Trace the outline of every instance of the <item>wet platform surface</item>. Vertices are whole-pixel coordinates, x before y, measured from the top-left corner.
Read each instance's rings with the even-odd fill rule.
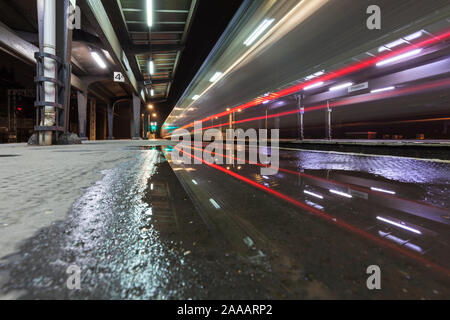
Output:
[[[0,267],[0,272],[9,272],[8,280],[0,289],[7,293],[15,292],[19,298],[132,299],[354,299],[404,298],[445,299],[450,296],[450,198],[450,163],[383,157],[368,157],[334,153],[280,150],[280,171],[274,176],[261,175],[261,166],[250,164],[197,165],[174,163],[171,154],[173,146],[156,147],[132,145],[121,149],[133,155],[112,168],[102,171],[104,177],[88,188],[73,205],[68,218],[43,229],[22,244],[19,251],[9,256]],[[372,264],[381,268],[382,289],[373,291],[366,289],[367,269]],[[66,269],[73,264],[81,267],[81,290],[68,290]],[[218,159],[226,153],[222,151],[213,155]]]

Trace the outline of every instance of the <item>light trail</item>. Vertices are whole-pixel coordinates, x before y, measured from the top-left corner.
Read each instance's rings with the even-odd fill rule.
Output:
[[[277,191],[271,189],[254,181],[227,169],[204,160],[196,156],[177,147],[174,148],[178,151],[186,154],[192,158],[197,160],[213,168],[237,179],[261,190],[287,202],[299,208],[303,209],[324,220],[345,230],[360,236],[381,246],[385,247],[412,259],[446,276],[450,276],[450,270],[442,266],[432,262],[422,256],[398,246],[393,243],[369,233],[331,215],[297,200]]]
[[[375,65],[383,60],[389,59],[407,52],[411,50],[411,49],[424,48],[428,46],[450,38],[450,31],[443,32],[443,34],[427,39],[416,44],[411,45],[404,48],[389,52],[380,56],[370,58],[364,61],[353,64],[317,78],[313,80],[298,84],[274,93],[272,93],[266,97],[262,98],[258,98],[223,112],[209,116],[199,121],[202,123],[209,120],[226,116],[241,109],[241,111],[259,105],[267,100],[273,100],[290,95],[312,85],[341,77]],[[190,123],[174,131],[188,128],[194,126],[194,123]]]

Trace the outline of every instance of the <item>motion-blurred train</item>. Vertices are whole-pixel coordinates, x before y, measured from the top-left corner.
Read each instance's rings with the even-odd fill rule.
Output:
[[[305,0],[301,1],[285,0],[245,1],[162,127],[162,136],[168,138],[175,136],[183,129],[193,132],[194,121],[201,121],[203,129],[254,128],[280,129],[280,137],[288,139],[345,139],[450,139],[450,2],[446,0],[376,0]],[[371,27],[369,22],[379,18],[380,29]]]

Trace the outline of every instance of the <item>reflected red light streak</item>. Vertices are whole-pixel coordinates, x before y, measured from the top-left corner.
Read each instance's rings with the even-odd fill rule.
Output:
[[[244,110],[259,105],[264,101],[277,99],[286,96],[290,95],[301,90],[307,86],[323,81],[323,82],[344,76],[374,65],[382,60],[404,53],[414,48],[422,48],[450,38],[450,31],[447,31],[442,34],[422,41],[404,48],[389,52],[377,57],[370,58],[362,62],[359,62],[354,64],[316,78],[313,80],[298,84],[293,86],[271,94],[263,99],[261,98],[257,98],[251,101],[231,109],[231,110],[212,115],[198,121],[203,122],[217,117],[223,117],[239,110]],[[174,131],[188,128],[194,126],[194,123],[190,123]]]
[[[334,184],[334,185],[353,189],[359,191],[376,195],[383,198],[398,199],[414,204],[418,204],[423,205],[434,208],[441,209],[441,208],[433,206],[429,204],[410,200],[401,198],[395,195],[386,194],[377,192],[368,188],[361,187],[356,185],[344,183],[334,180],[322,178],[304,173],[282,168],[279,168],[279,171],[287,173],[292,175],[301,176],[312,180],[321,181]],[[236,157],[232,157],[219,153],[214,152],[199,148],[193,147],[191,148],[194,149],[199,150],[224,158],[232,159],[238,161],[242,161],[248,164],[263,167],[267,167],[269,166],[259,163],[253,163],[245,159],[241,159]]]
[[[398,246],[393,243],[369,233],[331,215],[290,197],[284,194],[269,188],[243,176],[212,163],[206,161],[194,155],[179,148],[173,148],[186,154],[192,158],[198,160],[207,165],[215,169],[231,176],[250,185],[268,193],[293,205],[309,212],[323,219],[328,222],[338,226],[345,230],[358,235],[366,239],[376,243],[382,246],[393,250],[416,261],[421,263],[430,268],[447,276],[450,276],[450,270],[442,266],[438,265],[419,255]]]

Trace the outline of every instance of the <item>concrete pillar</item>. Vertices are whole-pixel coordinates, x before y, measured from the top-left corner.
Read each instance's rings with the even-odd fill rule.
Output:
[[[90,135],[89,140],[93,141],[96,140],[96,101],[95,99],[91,99],[90,102]]]
[[[108,103],[107,108],[107,119],[108,135],[107,139],[109,140],[113,140],[113,111],[114,113],[113,107],[111,103]]]
[[[141,139],[140,134],[141,108],[141,104],[140,97],[134,94],[133,93],[132,106],[132,121],[133,125],[132,136],[131,136],[133,140],[139,140]]]
[[[79,131],[80,139],[83,140],[87,140],[86,133],[86,125],[87,105],[87,93],[82,92],[78,91],[77,97],[78,105],[78,109],[79,127]]]

